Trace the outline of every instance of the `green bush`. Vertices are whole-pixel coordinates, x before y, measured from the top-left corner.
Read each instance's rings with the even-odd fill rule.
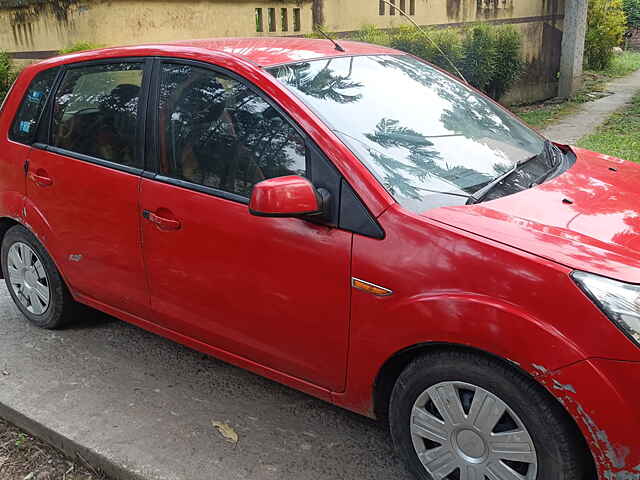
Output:
[[[9,56],[6,52],[0,51],[0,104],[1,104],[9,90],[15,78],[16,74]]]
[[[90,42],[78,42],[62,49],[57,53],[62,54],[67,54],[76,52],[96,49],[102,47],[101,45],[89,43]]]
[[[374,25],[366,25],[358,31],[353,34],[353,40],[369,43],[385,46],[389,46],[391,41],[391,35],[386,31],[378,28]]]
[[[465,33],[463,42],[464,56],[462,63],[462,73],[467,81],[476,87],[486,92],[492,80],[496,75],[498,51],[497,50],[495,29],[485,24],[479,24],[468,29]]]
[[[424,34],[414,27],[407,26],[403,26],[391,32],[389,46],[393,48],[398,49],[422,58],[426,58],[428,40],[424,35]]]
[[[425,51],[426,54],[424,58],[436,65],[452,73],[457,75],[456,69],[461,69],[464,56],[464,50],[460,33],[453,28],[433,30],[428,34],[433,42],[428,42]],[[435,48],[434,43],[440,48]]]
[[[367,25],[352,35],[351,39],[390,47],[407,52],[424,59],[454,74],[458,74],[457,70],[461,71],[467,81],[474,86],[481,89],[497,99],[503,95],[519,77],[524,66],[521,54],[521,34],[512,26],[496,27],[484,24],[478,24],[462,32],[453,28],[441,29],[430,29],[423,32],[412,26],[405,26],[390,30],[379,29],[373,25]]]
[[[493,77],[489,83],[487,91],[494,98],[501,98],[520,76],[524,67],[524,63],[522,59],[521,52],[522,42],[520,33],[513,26],[504,26],[497,29],[495,33],[495,48],[496,52],[495,71]]]
[[[623,7],[625,14],[627,18],[627,24],[630,29],[640,29],[640,0],[623,0]]]
[[[613,55],[613,48],[621,44],[626,28],[626,24],[627,20],[623,8],[622,0],[589,0],[588,11],[588,21],[585,45],[585,60],[588,68],[595,70],[602,70],[607,68],[611,62]]]

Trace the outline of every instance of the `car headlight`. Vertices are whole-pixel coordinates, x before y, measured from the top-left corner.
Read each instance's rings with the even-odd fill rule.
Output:
[[[580,287],[600,308],[627,336],[640,345],[640,285],[629,284],[597,275],[579,271],[573,271],[572,277]]]

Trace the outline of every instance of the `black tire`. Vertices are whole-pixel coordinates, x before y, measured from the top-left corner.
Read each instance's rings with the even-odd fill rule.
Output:
[[[21,225],[16,225],[8,230],[3,239],[1,249],[1,259],[3,276],[9,292],[15,304],[24,316],[37,327],[48,329],[58,329],[72,320],[76,304],[69,292],[55,265],[42,245],[31,232]],[[49,302],[43,313],[37,314],[31,313],[18,297],[9,279],[8,264],[8,256],[10,247],[18,242],[26,244],[34,251],[40,260],[46,273],[47,281],[49,288]]]
[[[408,468],[418,479],[429,480],[433,478],[427,471],[417,454],[412,440],[410,423],[412,409],[419,396],[429,388],[442,382],[462,382],[479,387],[498,397],[517,415],[529,434],[534,446],[538,462],[535,480],[582,480],[588,467],[585,455],[584,443],[576,427],[559,404],[538,385],[524,374],[496,359],[466,351],[440,351],[417,358],[405,368],[395,384],[391,397],[389,415],[390,431],[396,448]],[[436,443],[431,445],[426,448],[436,448]],[[456,478],[455,474],[445,478]]]

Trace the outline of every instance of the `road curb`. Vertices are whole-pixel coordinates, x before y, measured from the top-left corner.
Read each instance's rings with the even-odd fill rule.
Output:
[[[118,464],[88,447],[82,445],[62,434],[53,430],[39,422],[0,402],[0,417],[32,435],[58,449],[69,457],[94,469],[103,472],[114,480],[149,480],[149,478],[129,470],[124,465]]]

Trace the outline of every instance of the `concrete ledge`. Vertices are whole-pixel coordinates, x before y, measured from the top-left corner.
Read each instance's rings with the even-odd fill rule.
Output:
[[[46,442],[64,453],[71,458],[76,459],[81,463],[87,464],[92,468],[98,471],[102,471],[110,477],[116,480],[148,480],[143,476],[139,475],[114,462],[110,459],[100,454],[49,428],[45,425],[25,415],[0,402],[0,417],[15,425],[34,436]]]
[[[13,59],[26,60],[41,60],[53,57],[58,55],[58,50],[47,50],[45,51],[26,51],[12,52],[8,52],[9,56]]]

